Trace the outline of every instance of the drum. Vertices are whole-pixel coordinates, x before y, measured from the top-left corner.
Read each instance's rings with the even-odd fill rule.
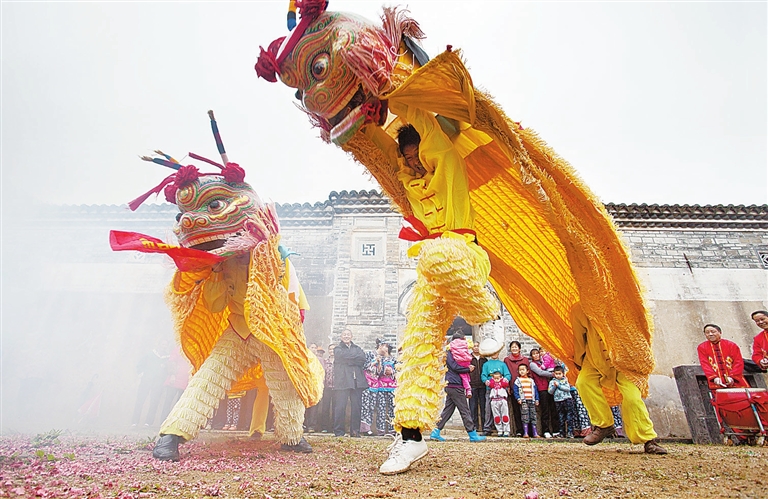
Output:
[[[734,429],[760,431],[760,425],[755,416],[756,411],[764,428],[768,425],[768,389],[760,388],[728,388],[715,391],[712,403],[725,424]]]

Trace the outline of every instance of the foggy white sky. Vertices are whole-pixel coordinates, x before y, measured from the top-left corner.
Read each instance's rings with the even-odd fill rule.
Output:
[[[247,179],[263,197],[280,202],[323,201],[331,190],[372,188],[375,184],[341,150],[321,142],[293,101],[291,89],[257,79],[253,67],[260,47],[285,34],[286,1],[242,3],[2,3],[2,153],[3,209],[32,201],[74,204],[123,204],[157,184],[170,170],[137,160],[157,147],[179,158],[189,151],[217,158],[205,111],[214,108],[230,159],[246,167]],[[603,201],[620,203],[759,204],[768,202],[766,127],[767,4],[763,3],[536,3],[412,0],[406,4],[427,35],[424,46],[432,57],[450,44],[463,50],[475,84],[491,92],[510,117],[535,130],[569,162]],[[330,8],[377,18],[382,2],[331,0]]]

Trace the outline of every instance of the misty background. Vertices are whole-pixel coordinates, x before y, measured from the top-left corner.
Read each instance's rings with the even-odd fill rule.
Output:
[[[260,47],[285,34],[286,0],[248,3],[2,3],[2,121],[1,125],[2,237],[0,363],[0,433],[70,428],[82,431],[123,431],[128,428],[139,383],[138,362],[162,341],[172,339],[171,322],[161,294],[174,269],[164,257],[110,252],[107,239],[109,229],[134,230],[170,241],[173,219],[146,207],[131,217],[123,205],[160,182],[170,171],[136,158],[160,148],[181,160],[189,151],[217,157],[205,111],[214,109],[230,159],[247,169],[247,179],[264,198],[283,203],[324,201],[332,190],[375,188],[363,169],[337,148],[322,143],[302,112],[296,109],[291,88],[257,79],[253,69]],[[766,168],[767,5],[763,3],[577,3],[437,2],[425,0],[404,2],[427,35],[423,47],[434,56],[449,44],[462,49],[476,86],[489,91],[510,117],[537,131],[580,175],[603,201],[621,203],[717,204],[762,204],[768,202],[768,172]],[[331,1],[330,8],[378,19],[382,1]],[[102,401],[98,418],[82,418],[78,410],[87,399],[100,392]]]

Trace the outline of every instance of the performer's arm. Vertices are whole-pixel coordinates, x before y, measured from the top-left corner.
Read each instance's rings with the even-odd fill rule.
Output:
[[[370,124],[364,128],[364,134],[382,151],[389,162],[396,168],[398,164],[398,146],[396,141],[385,131],[381,127],[371,124]]]
[[[220,268],[214,271],[203,283],[203,301],[206,307],[210,312],[215,313],[220,312],[226,308],[234,291],[234,286],[224,278],[224,273]]]

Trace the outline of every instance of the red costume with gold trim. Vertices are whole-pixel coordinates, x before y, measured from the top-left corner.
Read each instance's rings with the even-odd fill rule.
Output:
[[[768,330],[763,330],[755,336],[753,341],[752,350],[752,360],[756,363],[762,367],[760,363],[762,359],[768,359]]]
[[[731,341],[722,339],[715,343],[708,341],[701,343],[697,348],[700,364],[708,381],[708,385],[711,391],[725,387],[714,383],[714,379],[718,378],[725,383],[725,377],[733,378],[733,385],[728,386],[733,388],[742,387],[750,387],[743,377],[744,364],[742,356],[739,346]]]

